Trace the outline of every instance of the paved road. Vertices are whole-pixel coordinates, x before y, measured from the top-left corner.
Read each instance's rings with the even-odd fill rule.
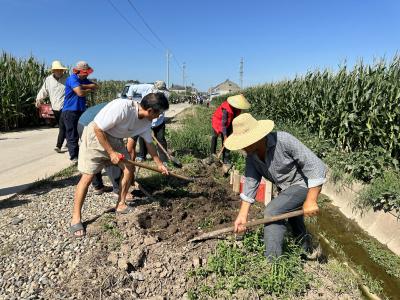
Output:
[[[6,133],[0,133],[0,200],[8,198],[19,192],[23,191],[36,181],[46,178],[62,170],[71,165],[68,153],[57,153],[53,150],[55,146],[58,128],[41,128],[37,129]],[[185,108],[189,107],[188,103],[172,105],[166,115],[170,118],[181,112]]]

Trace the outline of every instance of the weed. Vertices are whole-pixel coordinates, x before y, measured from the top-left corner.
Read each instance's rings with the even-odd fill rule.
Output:
[[[207,217],[203,219],[199,222],[198,228],[199,227],[201,229],[205,229],[212,228],[214,225],[214,220],[212,218],[208,217]]]
[[[208,296],[217,298],[223,295],[230,297],[226,293],[232,295],[242,289],[249,290],[254,290],[260,296],[274,295],[281,297],[299,295],[307,289],[311,276],[304,272],[300,256],[301,250],[288,239],[285,243],[285,254],[270,263],[264,256],[264,247],[262,239],[262,227],[259,231],[246,233],[242,244],[231,241],[226,241],[220,242],[217,246],[214,254],[209,257],[207,266],[197,269],[190,274],[200,281],[197,288],[191,292],[196,297],[192,299]]]
[[[369,256],[374,262],[383,267],[388,274],[395,277],[400,279],[400,257],[394,254],[389,250],[384,248],[381,244],[376,241],[369,239],[363,239],[358,235],[356,242],[360,245],[367,251]]]

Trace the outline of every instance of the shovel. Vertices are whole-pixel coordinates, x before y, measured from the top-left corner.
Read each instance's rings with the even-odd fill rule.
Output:
[[[270,217],[266,217],[258,220],[250,221],[242,225],[248,228],[263,224],[266,224],[285,219],[293,217],[302,215],[304,214],[303,210],[296,210],[298,211],[294,211]],[[229,226],[231,227],[226,227],[221,229],[206,233],[205,233],[190,240],[188,241],[191,242],[195,242],[202,241],[215,238],[220,235],[223,234],[227,233],[231,233],[235,230],[234,226]]]
[[[155,167],[148,165],[144,163],[136,162],[132,160],[126,159],[124,155],[122,154],[120,154],[119,159],[132,165],[150,170],[160,173],[163,173],[156,167]],[[172,172],[169,172],[169,175],[177,178],[192,182],[194,179],[182,175],[176,174]]]
[[[158,140],[155,136],[153,132],[152,135],[152,136],[155,141],[160,148],[166,155],[171,162],[172,160],[173,165],[179,168],[182,168],[182,163],[176,158],[168,153],[166,150]]]

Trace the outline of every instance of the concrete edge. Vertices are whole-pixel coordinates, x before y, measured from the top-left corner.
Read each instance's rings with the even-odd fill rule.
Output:
[[[374,212],[371,208],[362,215],[353,211],[352,204],[357,196],[359,191],[362,189],[362,185],[357,183],[352,185],[351,187],[347,186],[340,186],[333,183],[328,178],[327,182],[323,186],[322,193],[326,195],[332,200],[332,204],[338,207],[341,212],[348,218],[353,220],[370,235],[375,238],[381,243],[386,245],[391,251],[400,256],[400,219],[398,220],[396,216],[380,211]]]

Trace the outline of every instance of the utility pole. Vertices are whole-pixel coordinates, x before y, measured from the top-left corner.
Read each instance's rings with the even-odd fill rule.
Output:
[[[243,89],[243,57],[241,57],[240,66],[240,88]]]
[[[170,74],[169,73],[169,62],[171,54],[170,55],[168,48],[167,51],[166,55],[167,59],[167,66],[166,81],[166,85],[168,90],[170,86],[169,85]]]
[[[186,64],[187,63],[183,62],[182,72],[184,73],[182,74],[183,80],[183,86],[185,89],[185,96],[186,94],[186,89],[185,74]]]

